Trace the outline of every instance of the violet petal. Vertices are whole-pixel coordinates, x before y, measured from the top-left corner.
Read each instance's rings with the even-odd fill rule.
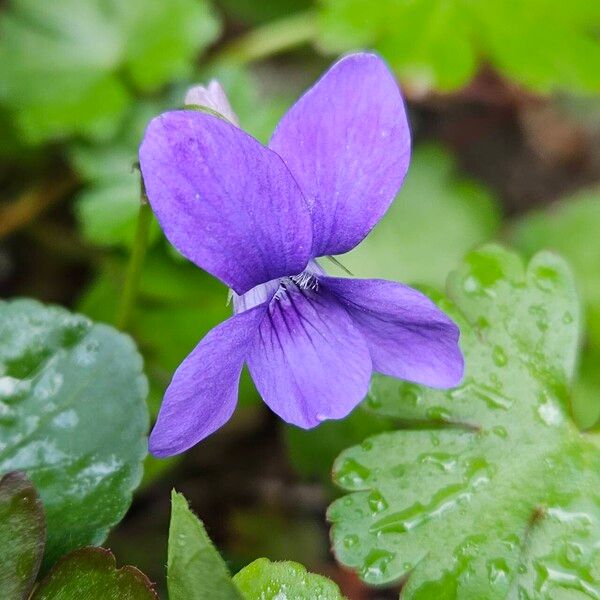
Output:
[[[293,178],[279,157],[243,131],[220,118],[196,111],[186,110],[164,113],[150,122],[140,149],[140,162],[149,201],[169,241],[187,258],[220,279],[240,295],[258,284],[283,276],[301,272],[307,264],[311,248],[311,219],[305,199]]]
[[[344,253],[356,246],[369,232],[387,210],[404,179],[410,159],[410,133],[403,102],[397,83],[383,61],[374,54],[360,53],[347,56],[332,66],[318,82],[304,94],[283,118],[273,136],[270,145],[284,160],[310,203],[313,217],[313,256]]]
[[[464,367],[463,357],[458,342],[460,333],[457,325],[423,294],[405,285],[385,280],[367,280],[324,277],[321,284],[339,297],[367,341],[373,363],[373,369],[378,372],[433,387],[444,388],[457,386],[462,379]]]
[[[248,366],[257,388],[266,404],[285,421],[303,428],[315,427],[321,420],[344,418],[367,394],[372,368],[367,344],[343,306],[330,294],[291,286],[272,301],[267,315],[263,320],[248,357]]]
[[[228,421],[234,411],[237,401],[239,377],[253,336],[257,335],[259,322],[265,317],[266,304],[231,317],[210,331],[178,367],[167,390],[155,425],[150,437],[149,448],[151,453],[159,457],[170,456],[185,451],[215,431]]]

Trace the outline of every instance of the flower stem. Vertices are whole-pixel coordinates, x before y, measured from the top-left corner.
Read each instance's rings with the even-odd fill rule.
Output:
[[[294,14],[290,16],[256,28],[226,45],[214,58],[214,63],[232,62],[236,64],[244,64],[262,59],[290,49],[308,42],[314,38],[316,31],[316,16],[313,10]]]
[[[134,240],[128,265],[123,290],[118,308],[116,320],[116,326],[122,330],[126,330],[129,324],[136,299],[148,242],[149,231],[153,216],[152,211],[145,197],[145,193],[143,191],[139,210]]]

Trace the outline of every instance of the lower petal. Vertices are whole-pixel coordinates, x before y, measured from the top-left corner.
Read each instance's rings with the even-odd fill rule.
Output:
[[[233,413],[237,402],[239,377],[252,339],[257,333],[259,324],[265,313],[266,306],[262,305],[234,316],[212,329],[178,367],[167,390],[155,425],[149,440],[149,451],[157,457],[169,456],[183,452],[215,431],[227,422]]]
[[[457,386],[463,377],[464,361],[458,343],[460,332],[456,324],[448,317],[425,295],[405,285],[383,280],[364,280],[326,277],[322,279],[322,284],[340,299],[367,341],[373,363],[373,369],[378,372],[433,387],[445,388]]]
[[[267,405],[285,421],[303,428],[312,428],[325,419],[344,418],[366,396],[372,370],[370,354],[365,340],[345,309],[332,294],[291,286],[272,301],[248,356],[248,366],[257,388]]]

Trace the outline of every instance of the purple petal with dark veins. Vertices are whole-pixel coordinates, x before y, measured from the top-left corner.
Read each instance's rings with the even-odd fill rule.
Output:
[[[322,277],[321,285],[336,295],[344,305],[367,341],[373,363],[373,369],[378,372],[433,387],[444,388],[457,386],[462,379],[464,367],[463,357],[458,342],[460,333],[457,325],[423,294],[405,285],[383,280],[366,280]]]
[[[234,411],[237,401],[239,378],[252,338],[258,334],[258,326],[266,311],[264,304],[234,316],[212,329],[178,367],[167,390],[155,425],[149,440],[149,451],[160,458],[183,452],[215,431],[228,421]]]
[[[249,369],[258,390],[266,404],[285,421],[303,428],[312,428],[324,419],[338,419],[347,415],[366,395],[372,370],[369,351],[365,340],[342,305],[330,294],[308,289],[301,290],[292,283],[284,294],[280,292],[272,302],[247,358]]]
[[[300,273],[307,264],[311,250],[312,226],[307,204],[297,184],[279,156],[236,127],[218,117],[191,110],[164,113],[150,122],[140,149],[140,162],[149,201],[169,241],[187,258],[220,279],[240,295],[259,284],[282,276]]]
[[[283,158],[301,188],[311,207],[313,219],[313,256],[344,253],[356,246],[369,232],[384,214],[400,187],[407,171],[410,157],[410,133],[403,101],[397,83],[383,61],[375,54],[359,53],[342,58],[292,107],[279,124],[269,145]]]

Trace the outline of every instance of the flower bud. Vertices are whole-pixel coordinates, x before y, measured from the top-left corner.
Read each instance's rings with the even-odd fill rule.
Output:
[[[230,104],[223,88],[217,80],[211,80],[207,86],[199,85],[192,87],[187,91],[184,102],[185,106],[197,106],[207,108],[217,113],[233,124],[239,127],[239,121]]]

